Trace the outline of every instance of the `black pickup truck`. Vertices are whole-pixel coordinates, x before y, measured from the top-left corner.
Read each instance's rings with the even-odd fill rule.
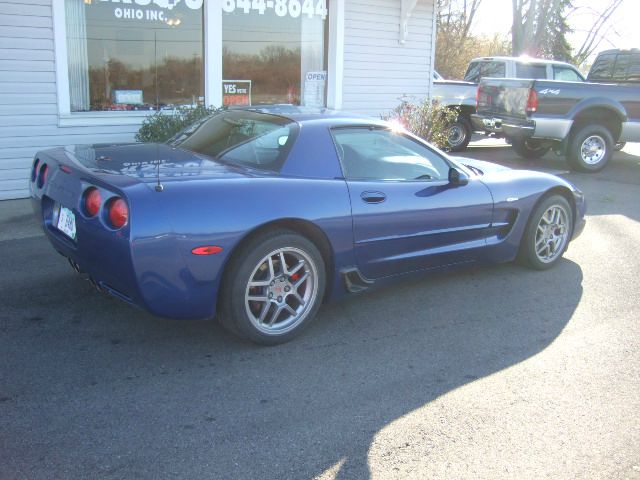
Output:
[[[586,172],[595,172],[603,169],[610,159],[616,144],[620,142],[640,142],[640,86],[540,80],[500,79],[484,78],[479,85],[477,95],[477,113],[471,116],[474,127],[505,136],[520,156],[528,158],[542,157],[550,148],[560,155],[565,155],[573,169]]]

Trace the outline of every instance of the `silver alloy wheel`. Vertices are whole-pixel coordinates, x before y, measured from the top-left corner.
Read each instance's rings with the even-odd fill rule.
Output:
[[[466,133],[464,126],[457,123],[450,126],[447,135],[447,140],[450,147],[455,148],[459,146],[463,143],[465,139]]]
[[[549,207],[541,217],[536,230],[535,241],[535,250],[537,258],[544,263],[551,263],[563,252],[569,238],[569,217],[568,213],[563,206],[555,204]]]
[[[580,151],[582,160],[589,165],[597,165],[604,157],[606,153],[606,142],[600,135],[591,135],[585,139],[582,143]]]
[[[256,329],[263,333],[270,335],[279,335],[287,333],[302,323],[315,303],[318,290],[318,278],[317,267],[309,255],[301,249],[290,247],[284,247],[273,251],[264,257],[257,265],[251,275],[245,291],[245,307],[248,317]]]

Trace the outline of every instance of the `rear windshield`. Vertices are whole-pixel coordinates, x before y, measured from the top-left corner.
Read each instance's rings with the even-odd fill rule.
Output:
[[[500,61],[478,61],[474,62],[471,62],[463,80],[475,83],[479,83],[481,79],[485,77],[502,78],[506,77],[506,70],[505,63]]]
[[[516,78],[533,79],[546,79],[546,65],[537,64],[521,63],[516,63]]]
[[[592,66],[588,75],[588,81],[610,81],[613,74],[613,70],[615,62],[616,56],[614,53],[610,54],[599,55],[596,60]]]
[[[225,112],[215,115],[193,125],[184,130],[169,141],[169,145],[213,157],[224,162],[241,165],[264,170],[275,171],[279,170],[294,140],[297,130],[295,122],[283,117],[250,111],[239,110]]]

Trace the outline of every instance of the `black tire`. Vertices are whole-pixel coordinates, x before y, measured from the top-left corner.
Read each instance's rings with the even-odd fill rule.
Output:
[[[450,125],[447,132],[447,144],[450,151],[457,152],[465,150],[470,142],[472,133],[472,128],[469,120],[461,116],[459,116],[457,120]]]
[[[226,271],[219,293],[218,319],[222,326],[237,336],[262,345],[274,345],[284,343],[299,335],[314,318],[323,300],[326,281],[325,265],[319,250],[310,240],[291,231],[279,229],[260,234],[249,240],[234,256]],[[286,268],[282,268],[279,253],[283,249]],[[267,284],[259,286],[249,286],[250,281]],[[297,266],[301,269],[290,275],[286,273]],[[288,309],[299,311],[299,316],[289,313]],[[273,325],[267,325],[270,318],[274,318]],[[297,288],[295,284],[302,279],[302,283]],[[303,279],[304,274],[308,274],[307,279]],[[252,297],[260,300],[252,301]]]
[[[614,148],[614,141],[608,129],[600,125],[594,124],[589,124],[580,128],[572,135],[567,153],[567,158],[571,167],[578,171],[589,173],[597,172],[603,169],[607,164],[611,158]]]
[[[531,214],[521,241],[518,260],[522,264],[535,270],[545,270],[551,268],[559,262],[567,248],[573,232],[573,211],[567,200],[563,196],[555,194],[545,197],[535,208]],[[561,209],[564,213],[564,230],[560,231],[560,223],[547,225],[542,219],[546,214],[549,219],[549,212],[555,212],[551,209]],[[546,246],[550,258],[542,258],[546,256],[537,252]],[[537,227],[543,223],[549,229],[542,232]],[[561,241],[555,244],[556,237],[562,237]],[[550,244],[556,245],[552,252]]]
[[[544,156],[550,149],[549,147],[541,146],[538,140],[532,139],[527,139],[511,138],[510,142],[517,155],[526,159],[538,159]]]
[[[626,146],[626,142],[617,142],[614,147],[614,151],[621,151]]]

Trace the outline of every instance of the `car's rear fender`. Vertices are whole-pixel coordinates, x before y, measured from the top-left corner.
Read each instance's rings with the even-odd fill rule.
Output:
[[[331,297],[338,295],[344,290],[339,279],[338,266],[354,265],[350,199],[345,181],[340,179],[305,179],[273,176],[267,177],[208,180],[195,180],[179,183],[166,184],[162,192],[148,193],[158,201],[155,207],[165,212],[170,223],[171,234],[164,240],[155,238],[150,232],[144,237],[149,249],[155,249],[162,255],[165,248],[181,258],[182,268],[176,268],[177,275],[166,270],[164,276],[171,281],[167,286],[167,292],[172,289],[182,292],[191,305],[192,311],[214,316],[218,289],[228,262],[250,236],[263,229],[280,226],[289,221],[291,226],[310,224],[324,235],[330,247],[331,263],[327,266],[334,271],[327,275],[333,279]],[[142,276],[157,272],[157,257],[135,249],[135,263],[138,277],[143,285]],[[200,246],[216,246],[221,248],[221,252],[211,255],[194,255],[191,250]],[[166,246],[152,245],[159,242]]]

